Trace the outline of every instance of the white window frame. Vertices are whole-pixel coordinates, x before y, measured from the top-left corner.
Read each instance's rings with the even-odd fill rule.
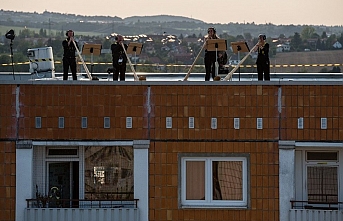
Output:
[[[294,214],[292,209],[296,210],[303,209],[304,203],[298,201],[307,201],[307,192],[305,193],[305,187],[307,188],[305,175],[306,171],[305,151],[339,151],[339,159],[343,159],[343,142],[309,142],[289,140],[278,140],[279,148],[279,216],[280,220],[292,220],[291,213]],[[341,174],[343,166],[343,161],[339,160],[339,168],[338,175],[339,185],[343,183],[343,176]],[[338,201],[342,201],[342,193],[343,188],[339,186]],[[298,203],[291,204],[290,201],[295,201]],[[326,163],[322,161],[320,164]]]
[[[343,182],[343,176],[340,174],[342,173],[343,161],[340,159],[343,159],[343,152],[341,147],[326,146],[313,143],[306,144],[306,146],[302,144],[300,147],[296,147],[295,158],[295,165],[294,169],[295,181],[295,201],[308,201],[307,171],[308,167],[320,166],[321,167],[337,167],[337,172],[338,178],[337,176],[338,186],[338,201],[341,202],[342,200],[343,188],[340,186]],[[307,160],[306,156],[308,152],[338,152],[338,157],[337,161],[313,160]],[[319,204],[315,206],[324,206],[328,204]],[[311,203],[307,205],[312,205]]]
[[[180,168],[181,170],[180,195],[179,206],[182,208],[248,208],[248,182],[249,184],[248,175],[248,164],[249,160],[247,156],[243,154],[235,156],[202,156],[198,154],[196,155],[192,156],[180,156],[180,160],[181,164]],[[242,162],[242,176],[243,180],[242,193],[242,200],[212,200],[212,161],[238,161]],[[186,161],[205,161],[205,200],[186,200]]]
[[[37,159],[34,155],[34,147],[41,147],[42,151],[39,156],[40,162],[36,161],[41,165],[46,165],[47,160],[44,146],[52,147],[56,146],[77,147],[81,148],[85,146],[133,146],[134,150],[134,198],[139,200],[137,207],[139,211],[139,216],[141,221],[148,221],[149,203],[148,179],[149,175],[149,152],[150,140],[118,141],[38,141],[24,140],[22,141],[17,141],[16,148],[16,166],[15,170],[16,174],[16,189],[15,193],[16,203],[15,220],[24,220],[25,216],[24,212],[27,207],[27,203],[25,199],[33,199],[35,197],[35,186],[34,175],[37,169],[33,161]],[[80,161],[79,166],[83,161],[83,151],[79,151],[79,157]],[[80,190],[81,192],[81,185],[85,182],[79,180]],[[44,178],[46,180],[46,171],[42,172]],[[52,161],[57,161],[57,158],[51,158]],[[79,171],[84,171],[84,168],[80,168]],[[83,199],[81,194],[78,199]],[[43,168],[47,168],[45,166],[40,167]],[[92,210],[97,210],[97,207]]]

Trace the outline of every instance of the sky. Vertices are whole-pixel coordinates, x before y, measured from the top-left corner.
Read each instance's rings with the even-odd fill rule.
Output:
[[[92,16],[96,15],[107,16],[116,16],[123,18],[134,16],[169,15],[182,16],[201,20],[207,23],[230,23],[230,22],[263,24],[270,23],[277,25],[287,25],[291,24],[298,25],[323,25],[327,26],[336,25],[343,25],[343,0],[258,0],[161,0],[100,0],[96,1],[76,0],[67,0],[51,1],[31,0],[25,3],[21,0],[3,0],[0,5],[0,9],[6,10],[28,12],[34,12],[41,13],[45,11],[71,14]]]

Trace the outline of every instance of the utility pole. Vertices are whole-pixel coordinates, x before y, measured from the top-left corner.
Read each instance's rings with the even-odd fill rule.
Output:
[[[49,17],[49,35],[51,41],[51,22]]]

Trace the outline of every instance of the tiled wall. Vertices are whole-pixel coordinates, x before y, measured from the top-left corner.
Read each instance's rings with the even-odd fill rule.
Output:
[[[149,221],[170,220],[176,221],[181,220],[191,220],[204,221],[211,220],[216,221],[229,220],[252,221],[250,220],[271,221],[275,221],[279,219],[278,182],[278,144],[271,142],[176,142],[155,142],[150,146],[149,165]],[[250,199],[250,208],[245,209],[178,209],[178,170],[179,162],[177,161],[179,153],[193,153],[250,153],[250,184],[250,193],[248,198]]]
[[[280,119],[280,139],[285,140],[326,141],[326,140],[333,141],[338,141],[343,139],[343,90],[342,85],[320,85],[316,86],[301,85],[297,86],[282,86],[282,105],[283,105],[281,118]],[[326,118],[327,124],[327,129],[321,127],[321,118]],[[298,118],[303,118],[303,129],[298,129]]]
[[[0,199],[0,221],[15,221],[15,192],[16,194],[15,185],[16,187],[15,172],[16,172],[15,163],[16,158],[15,155],[15,147],[14,142],[6,142],[0,141]]]
[[[185,86],[152,86],[151,88],[153,109],[152,107],[151,137],[157,139],[222,139],[227,140],[240,139],[256,139],[269,140],[278,139],[278,120],[279,116],[277,106],[278,102],[277,98],[278,88],[274,86],[234,86]],[[256,126],[257,118],[263,118],[263,129],[257,131]],[[172,117],[172,128],[166,129],[166,117]],[[239,118],[240,122],[240,130],[234,129],[234,118]],[[188,123],[189,117],[194,117],[194,129],[189,129]],[[212,130],[211,123],[212,118],[217,118],[217,128]]]
[[[17,128],[16,119],[16,89],[16,85],[1,85],[0,83],[0,139],[8,139],[15,138],[16,136],[16,126]]]
[[[0,85],[0,221],[15,221],[15,180],[15,174],[16,170],[15,163],[16,158],[15,151],[15,143],[12,139],[16,137],[16,118],[15,111],[16,89],[16,85]]]
[[[134,85],[111,86],[89,85],[37,85],[23,84],[18,88],[14,85],[1,85],[1,110],[0,117],[2,126],[0,132],[1,138],[13,139],[17,137],[21,139],[116,139],[173,139],[192,140],[202,139],[245,140],[343,140],[343,131],[340,127],[343,121],[341,113],[343,109],[343,88],[339,85],[241,85],[234,86],[184,85]],[[65,117],[65,128],[58,128],[58,117]],[[87,117],[88,124],[86,129],[81,129],[81,117]],[[35,128],[35,117],[41,117],[42,123],[42,128]],[[104,117],[110,117],[110,128],[104,128]],[[239,118],[240,128],[234,130],[234,118]],[[132,117],[132,128],[126,128],[127,117]],[[171,117],[172,127],[166,128],[166,117]],[[217,119],[217,128],[211,128],[212,117]],[[189,128],[189,117],[194,117],[194,128]],[[262,118],[262,129],[257,129],[257,118]],[[321,128],[321,118],[326,118],[327,128]],[[303,129],[298,128],[298,118],[303,118]],[[16,111],[16,93],[20,93],[18,106]],[[16,120],[17,110],[19,117],[18,132]]]
[[[278,99],[277,93],[278,88],[274,86],[239,86],[235,87],[221,86],[214,87],[210,86],[146,86],[132,86],[54,85],[20,85],[19,107],[18,139],[51,139],[55,140],[72,139],[195,139],[266,139],[271,140],[278,139],[278,128],[279,116],[277,107]],[[7,116],[2,116],[9,127],[1,132],[2,137],[16,138],[16,123],[15,94],[11,106],[6,107]],[[256,131],[256,124],[257,118],[263,118],[263,129]],[[58,117],[64,117],[65,123],[65,128],[58,128]],[[81,129],[81,117],[87,117],[87,129]],[[240,130],[234,130],[234,118],[240,118]],[[104,128],[104,117],[110,117],[111,128]],[[166,128],[166,117],[172,117],[172,128]],[[190,130],[188,126],[189,117],[194,117],[194,128]],[[36,116],[41,118],[41,128],[36,128],[35,121]],[[127,117],[132,117],[132,128],[126,128]],[[212,117],[217,119],[217,126],[214,130],[211,126]],[[13,90],[15,90],[14,86],[5,85]]]
[[[265,220],[278,220],[278,148],[277,144],[278,140],[318,141],[333,140],[338,141],[343,139],[343,116],[343,86],[334,83],[330,85],[311,85],[291,84],[265,85],[251,84],[241,85],[177,84],[139,84],[112,85],[88,84],[42,84],[0,85],[0,122],[1,156],[4,162],[0,168],[0,214],[8,214],[4,220],[13,220],[15,195],[14,182],[15,140],[20,139],[49,140],[120,140],[151,139],[150,158],[150,209],[149,216],[150,220]],[[251,207],[247,210],[183,210],[177,208],[177,153],[183,152],[234,152],[251,154]],[[65,117],[65,128],[58,128],[58,117]],[[88,122],[87,128],[81,128],[81,117],[87,117]],[[110,117],[110,128],[104,128],[104,117]],[[41,128],[36,128],[35,117],[41,117]],[[132,128],[126,128],[127,117],[132,117]],[[234,129],[234,118],[239,118],[240,125],[239,129]],[[189,117],[194,117],[194,128],[189,128]],[[262,118],[262,128],[257,130],[257,118]],[[171,116],[171,128],[167,128],[166,118]],[[303,128],[298,128],[299,117],[303,119]],[[326,127],[322,128],[321,119],[326,117]],[[215,117],[217,124],[215,129],[211,123]],[[16,93],[19,93],[18,99],[16,104]],[[19,117],[17,125],[16,113]]]
[[[112,140],[117,139],[141,139],[147,137],[147,133],[146,116],[144,116],[144,96],[146,87],[140,86],[131,87],[123,86],[68,86],[62,85],[58,86],[40,85],[36,86],[28,85],[24,85],[20,87],[20,106],[19,135],[20,139],[41,139],[64,140],[86,139],[99,140],[108,139]],[[126,117],[132,117],[133,125],[133,129],[126,129]],[[63,129],[58,127],[58,117],[64,117],[65,121]],[[87,117],[87,128],[81,129],[81,117]],[[110,117],[110,128],[104,128],[104,117]],[[41,128],[37,129],[35,123],[35,117],[41,117]]]

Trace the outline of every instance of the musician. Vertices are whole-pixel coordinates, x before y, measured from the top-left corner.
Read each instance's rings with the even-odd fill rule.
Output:
[[[258,37],[258,42],[257,46],[258,56],[256,61],[258,76],[258,80],[261,81],[259,80],[263,81],[263,77],[265,81],[269,81],[270,79],[270,69],[269,50],[269,44],[264,40],[266,40],[266,36],[262,34],[261,33]]]
[[[228,69],[225,68],[225,64],[226,65],[228,59],[226,51],[219,51],[218,54],[217,59],[219,66],[218,74],[228,74]]]
[[[205,49],[205,55],[204,59],[206,75],[205,73],[205,81],[209,81],[210,80],[210,76],[212,76],[212,79],[214,79],[216,74],[215,71],[216,53],[216,51],[207,51],[207,49]],[[204,40],[206,41],[209,39],[219,39],[219,38],[216,33],[216,29],[214,27],[210,27],[209,29],[208,27],[208,34],[206,35]]]
[[[63,59],[63,80],[68,80],[68,74],[69,66],[72,73],[72,76],[73,80],[77,80],[76,71],[76,59],[75,57],[76,47],[78,48],[78,46],[77,42],[74,41],[74,33],[72,30],[68,30],[66,33],[67,39],[66,39],[62,42],[63,50],[64,48]],[[74,43],[73,42],[75,42],[75,46]]]
[[[113,80],[116,81],[118,80],[119,72],[120,74],[120,81],[125,81],[125,77],[126,67],[127,58],[125,52],[126,51],[128,47],[128,45],[126,44],[124,44],[124,40],[123,36],[119,35],[118,34],[115,38],[116,42],[111,45],[112,54],[113,62],[113,71],[114,77],[113,75]],[[124,45],[124,49],[123,47]],[[125,51],[124,50],[125,47]]]

